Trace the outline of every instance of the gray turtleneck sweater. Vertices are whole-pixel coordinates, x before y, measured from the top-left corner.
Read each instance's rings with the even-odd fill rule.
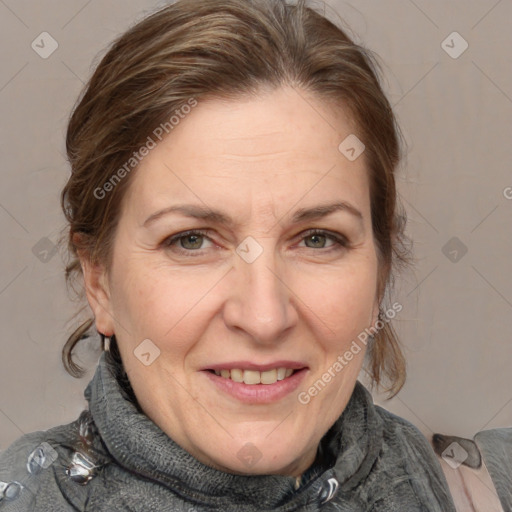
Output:
[[[84,392],[94,424],[93,446],[101,466],[84,486],[69,477],[66,470],[75,459],[78,436],[78,421],[42,432],[31,433],[20,438],[0,456],[0,492],[5,496],[0,505],[0,512],[25,511],[51,512],[78,511],[110,512],[161,511],[277,511],[424,512],[455,512],[454,507],[443,472],[428,442],[412,424],[373,404],[371,394],[358,381],[343,413],[322,439],[316,461],[303,476],[297,489],[295,478],[275,475],[259,476],[244,476],[225,473],[202,464],[172,440],[131,402],[125,398],[118,381],[109,369],[102,354],[96,373]]]

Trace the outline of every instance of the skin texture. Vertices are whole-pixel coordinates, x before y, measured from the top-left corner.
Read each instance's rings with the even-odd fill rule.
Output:
[[[351,163],[338,149],[339,143],[358,129],[340,107],[336,109],[304,91],[285,87],[249,99],[203,101],[140,163],[125,199],[115,239],[112,268],[106,270],[82,259],[87,295],[99,332],[116,335],[124,364],[140,405],[149,418],[182,447],[205,464],[231,473],[301,475],[313,462],[320,439],[343,411],[353,390],[365,353],[364,348],[306,405],[299,403],[297,394],[310,388],[347,349],[360,332],[374,324],[378,314],[377,280],[378,262],[371,226],[369,187],[364,155]],[[280,360],[301,361],[309,370],[298,389],[273,404],[244,404],[216,388],[200,368],[238,360],[263,364]],[[166,215],[144,227],[145,220],[160,209],[179,204],[189,204],[221,211],[235,222],[230,226],[177,213]],[[362,220],[344,210],[320,218],[293,222],[294,212],[341,201],[349,202],[362,213]],[[144,366],[133,352],[144,339],[150,339],[161,351],[152,365]],[[250,235],[264,251],[252,264],[243,260],[235,250]],[[209,231],[205,239],[181,239],[165,247],[166,238],[195,228]],[[332,239],[307,235],[307,229],[321,229],[348,238],[349,247],[340,246]],[[248,442],[259,459],[253,466],[237,454]]]

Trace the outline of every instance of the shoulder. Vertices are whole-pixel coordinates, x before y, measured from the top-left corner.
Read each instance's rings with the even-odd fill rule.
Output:
[[[415,451],[418,450],[429,456],[436,457],[428,441],[418,428],[407,420],[390,412],[382,407],[375,405],[376,411],[383,423],[383,432],[385,441],[406,450],[413,447]]]
[[[45,431],[39,431],[26,434],[20,437],[4,451],[0,452],[0,503],[6,512],[12,511],[22,512],[32,510],[57,512],[75,510],[62,495],[59,484],[59,476],[65,473],[66,468],[69,463],[73,444],[76,440],[77,421],[65,425],[61,425]]]
[[[426,473],[437,475],[442,474],[442,470],[433,450],[431,446],[426,438],[417,427],[405,419],[392,413],[381,407],[376,405],[375,408],[383,424],[383,444],[388,457],[401,458],[403,462],[411,468],[419,469]]]
[[[487,469],[495,486],[498,495],[504,508],[507,510],[512,509],[512,427],[508,428],[499,428],[481,431],[474,436],[474,440],[478,447],[483,457]]]
[[[402,493],[407,488],[412,488],[415,496],[423,504],[435,497],[439,503],[430,503],[430,510],[455,510],[447,482],[438,460],[431,446],[426,438],[417,427],[405,419],[394,414],[379,406],[375,405],[375,409],[382,422],[383,432],[381,452],[377,464],[382,469],[393,468],[393,472],[396,476],[393,480],[393,487],[402,488]]]

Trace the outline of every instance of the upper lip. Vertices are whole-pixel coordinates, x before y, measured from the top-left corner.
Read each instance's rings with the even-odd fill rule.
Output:
[[[244,361],[235,361],[215,364],[202,368],[202,370],[219,370],[217,371],[235,369],[259,371],[262,372],[278,368],[284,368],[298,370],[307,367],[307,365],[301,362],[288,360],[281,360],[263,364],[255,364],[254,362]]]

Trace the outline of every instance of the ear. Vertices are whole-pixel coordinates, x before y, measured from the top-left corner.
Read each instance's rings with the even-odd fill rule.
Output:
[[[95,318],[95,324],[98,331],[108,337],[114,335],[114,320],[112,310],[111,299],[107,273],[103,266],[99,264],[92,264],[89,258],[85,254],[80,254],[80,261],[84,278],[85,288],[87,299]]]

